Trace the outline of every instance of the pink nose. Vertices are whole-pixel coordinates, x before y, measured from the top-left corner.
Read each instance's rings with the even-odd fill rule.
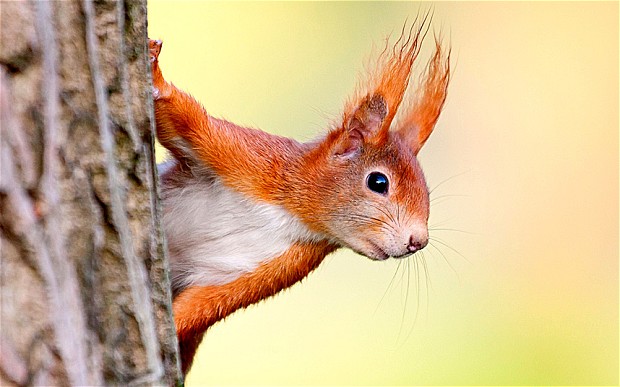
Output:
[[[417,237],[413,235],[412,235],[409,240],[408,249],[410,252],[416,252],[424,248],[428,243],[428,238],[426,237]]]

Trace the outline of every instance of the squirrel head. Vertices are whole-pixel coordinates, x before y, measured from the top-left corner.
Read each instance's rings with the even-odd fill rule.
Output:
[[[336,242],[372,259],[381,260],[391,257],[404,257],[425,247],[428,241],[429,193],[423,173],[416,156],[432,132],[445,101],[449,79],[449,52],[442,50],[439,40],[435,38],[436,50],[414,92],[413,103],[400,105],[408,87],[414,61],[418,54],[422,37],[420,28],[406,39],[403,35],[392,49],[386,47],[376,71],[371,74],[368,86],[348,103],[345,109],[341,123],[324,138],[305,160],[306,179],[303,183],[307,193],[303,217],[318,229],[331,236]]]

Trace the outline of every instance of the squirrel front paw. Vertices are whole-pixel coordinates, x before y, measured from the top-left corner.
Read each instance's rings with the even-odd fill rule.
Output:
[[[158,64],[158,57],[160,53],[163,44],[162,40],[157,40],[149,39],[149,59],[151,63],[151,67],[153,80],[153,86],[152,93],[154,100],[160,99],[165,96],[168,86],[164,79]]]
[[[149,55],[150,61],[151,63],[156,62],[161,51],[161,48],[163,44],[163,40],[157,40],[149,39]]]

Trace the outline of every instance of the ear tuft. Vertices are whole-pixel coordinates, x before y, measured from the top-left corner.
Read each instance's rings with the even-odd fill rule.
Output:
[[[448,86],[450,79],[450,49],[443,49],[440,42],[440,38],[436,37],[435,44],[436,48],[435,53],[429,62],[424,76],[416,93],[415,103],[405,111],[401,120],[396,130],[399,134],[416,154],[417,154],[432,132],[442,110],[446,99]]]

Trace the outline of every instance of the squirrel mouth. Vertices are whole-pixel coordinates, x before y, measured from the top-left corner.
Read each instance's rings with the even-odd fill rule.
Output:
[[[383,249],[376,244],[370,240],[367,240],[369,247],[370,247],[373,254],[369,254],[363,253],[362,254],[373,260],[377,260],[382,261],[387,259],[391,256],[390,255],[386,253]]]
[[[393,256],[393,258],[398,259],[403,259],[408,257],[414,254],[414,252],[407,252],[401,255],[395,256]]]
[[[404,258],[413,254],[408,251],[401,255],[392,255],[387,252],[380,245],[373,241],[365,238],[354,241],[356,243],[349,243],[343,244],[348,247],[355,252],[370,259],[374,261],[382,261],[386,260],[391,257],[398,259]]]
[[[382,248],[377,244],[371,240],[365,240],[367,248],[363,251],[357,249],[353,249],[357,252],[367,257],[372,260],[381,261],[385,260],[389,258],[400,259],[404,259],[412,256],[415,252],[407,251],[402,254],[396,255],[390,255]]]

